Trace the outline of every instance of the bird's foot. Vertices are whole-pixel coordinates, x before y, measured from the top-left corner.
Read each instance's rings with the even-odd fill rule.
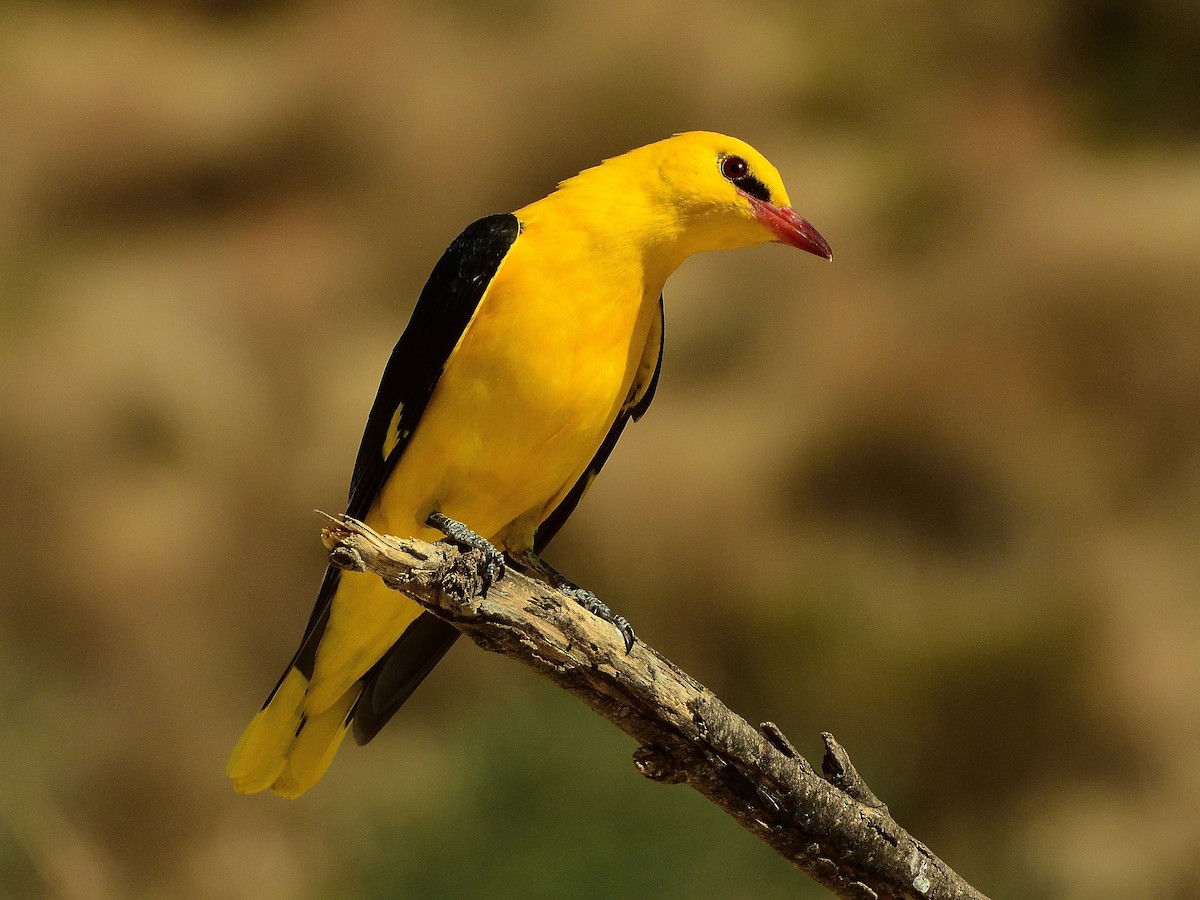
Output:
[[[623,638],[626,655],[630,652],[636,641],[636,636],[634,630],[628,621],[622,616],[615,613],[593,593],[570,583],[559,584],[559,590],[571,597],[581,606],[599,618],[615,626]]]
[[[587,611],[616,627],[624,641],[626,653],[630,652],[636,641],[634,629],[624,617],[615,613],[592,592],[576,585],[538,556],[531,551],[514,558],[517,564],[571,598]]]
[[[477,572],[482,585],[480,593],[486,597],[488,589],[504,575],[507,563],[504,554],[489,541],[472,530],[462,523],[439,512],[433,512],[426,521],[427,525],[440,531],[445,535],[447,540],[469,551],[475,551],[482,558]]]

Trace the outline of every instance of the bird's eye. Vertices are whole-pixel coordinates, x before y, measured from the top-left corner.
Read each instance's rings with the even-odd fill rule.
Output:
[[[721,172],[724,177],[733,183],[745,177],[749,174],[749,166],[745,159],[739,156],[733,155],[722,157],[720,164]]]

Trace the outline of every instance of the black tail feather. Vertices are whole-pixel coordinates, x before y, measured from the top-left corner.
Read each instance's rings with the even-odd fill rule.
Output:
[[[357,744],[363,745],[372,740],[438,663],[459,636],[459,631],[426,611],[416,619],[364,678],[364,686],[353,713],[353,735]]]

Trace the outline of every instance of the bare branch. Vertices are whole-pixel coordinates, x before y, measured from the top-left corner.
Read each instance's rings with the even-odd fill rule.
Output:
[[[384,537],[349,517],[332,518],[323,536],[335,566],[372,572],[460,630],[483,648],[516,658],[569,691],[639,742],[633,760],[641,773],[655,782],[690,784],[800,870],[842,898],[987,899],[900,827],[858,774],[841,746],[826,733],[825,778],[817,774],[773,723],[764,723],[761,734],[699,683],[639,640],[627,654],[618,631],[585,611],[568,596],[511,570],[480,597],[479,555],[450,545]]]

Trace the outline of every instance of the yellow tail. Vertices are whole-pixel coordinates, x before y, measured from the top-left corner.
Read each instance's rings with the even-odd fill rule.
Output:
[[[295,799],[313,786],[324,774],[345,735],[350,722],[353,705],[361,690],[361,683],[357,682],[326,710],[314,716],[305,716],[303,712],[309,682],[297,668],[291,668],[265,707],[256,714],[238,741],[225,769],[239,793],[251,794],[270,788],[282,796]]]
[[[293,663],[267,703],[253,718],[236,745],[225,770],[239,792],[250,794],[270,788],[284,797],[298,798],[321,778],[345,736],[367,673],[420,615],[421,606],[387,587],[378,577],[365,573],[341,573],[339,578],[325,582],[332,593],[327,616],[313,621],[295,660],[311,652],[312,681]]]

